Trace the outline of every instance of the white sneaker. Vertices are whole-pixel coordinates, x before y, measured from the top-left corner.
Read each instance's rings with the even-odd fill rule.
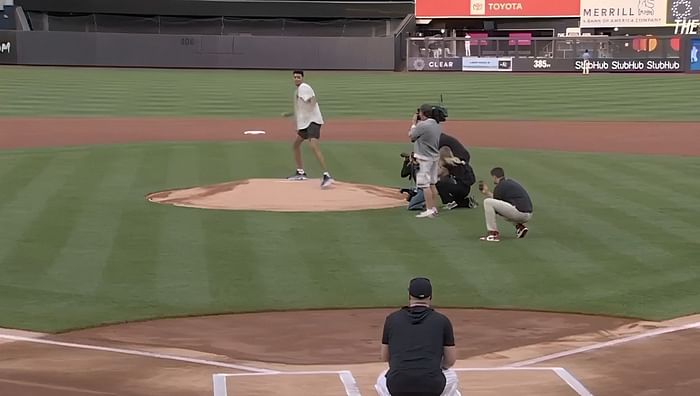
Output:
[[[454,201],[448,203],[444,205],[443,204],[443,209],[450,210],[451,210],[457,207],[459,205]]]
[[[436,217],[438,213],[436,209],[434,208],[430,209],[428,209],[415,216],[418,218],[432,218]]]

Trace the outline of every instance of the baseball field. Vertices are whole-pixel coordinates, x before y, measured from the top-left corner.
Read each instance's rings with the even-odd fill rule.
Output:
[[[293,123],[279,114],[291,110],[293,90],[291,72],[2,67],[0,90],[0,328],[0,395],[208,395],[225,385],[228,395],[373,395],[372,384],[384,365],[379,362],[379,343],[384,315],[405,303],[408,279],[427,275],[435,287],[434,304],[455,323],[462,390],[469,395],[691,395],[699,393],[700,275],[698,268],[700,208],[700,115],[697,98],[700,82],[696,75],[522,75],[516,74],[307,72],[306,80],[315,88],[326,121],[320,141],[338,190],[292,191],[279,181],[293,172]],[[401,152],[412,149],[406,133],[413,111],[423,102],[438,102],[441,94],[450,113],[443,129],[469,147],[477,178],[488,180],[491,167],[500,166],[529,190],[535,209],[528,236],[521,240],[502,222],[502,242],[490,245],[478,240],[485,231],[482,207],[442,212],[436,219],[417,219],[392,192],[409,184],[400,178]],[[152,193],[193,187],[205,189],[235,210],[214,210],[158,204],[146,198]],[[334,205],[335,198],[370,204],[381,188],[388,205],[358,211]],[[321,174],[309,150],[304,148],[307,172],[316,180]],[[263,135],[245,135],[245,130],[264,130]],[[357,195],[339,195],[344,185]]]

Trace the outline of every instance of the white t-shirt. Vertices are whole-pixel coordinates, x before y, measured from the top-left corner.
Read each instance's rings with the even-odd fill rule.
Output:
[[[297,129],[300,130],[307,128],[312,122],[319,124],[324,124],[323,118],[312,87],[306,83],[300,84],[295,93],[295,113],[297,125]],[[310,98],[311,102],[307,102]]]

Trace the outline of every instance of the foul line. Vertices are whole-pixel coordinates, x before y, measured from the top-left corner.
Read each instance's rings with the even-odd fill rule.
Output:
[[[361,396],[361,394],[357,384],[356,380],[350,371],[343,371],[339,373],[339,375],[341,380],[345,388],[347,396]]]
[[[700,321],[686,325],[664,328],[653,330],[632,336],[629,336],[613,340],[590,345],[547,355],[514,363],[503,367],[522,367],[540,363],[560,358],[588,352],[621,344],[665,334],[696,328],[700,328]]]
[[[116,348],[104,347],[92,345],[62,342],[18,336],[0,335],[0,339],[4,339],[57,346],[79,349],[91,350],[115,353],[166,360],[171,360],[233,369],[258,373],[278,373],[274,370],[263,369],[202,359],[190,358],[164,354],[141,351]]]
[[[280,375],[294,376],[295,375],[315,375],[334,374],[338,375],[344,387],[347,396],[361,396],[361,393],[357,384],[356,380],[350,371],[346,370],[341,371],[300,371],[282,372],[260,373],[245,373],[227,374],[221,373],[213,375],[213,382],[214,396],[228,396],[226,377],[242,377]]]
[[[581,396],[594,396],[591,392],[567,370],[560,367],[558,367],[553,369],[554,372],[573,389]]]

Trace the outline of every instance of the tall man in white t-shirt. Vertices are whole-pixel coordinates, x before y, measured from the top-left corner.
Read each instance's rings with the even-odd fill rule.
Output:
[[[294,175],[290,176],[288,180],[303,180],[307,179],[307,175],[303,168],[301,149],[301,145],[304,140],[308,140],[310,146],[321,166],[323,170],[323,175],[321,183],[322,188],[328,187],[332,184],[333,180],[326,165],[324,157],[320,149],[319,143],[321,126],[324,122],[317,100],[315,93],[311,86],[304,82],[304,72],[296,69],[293,73],[294,82],[297,88],[295,92],[294,114],[296,118],[296,122],[297,136],[293,145],[294,152],[297,169]]]

